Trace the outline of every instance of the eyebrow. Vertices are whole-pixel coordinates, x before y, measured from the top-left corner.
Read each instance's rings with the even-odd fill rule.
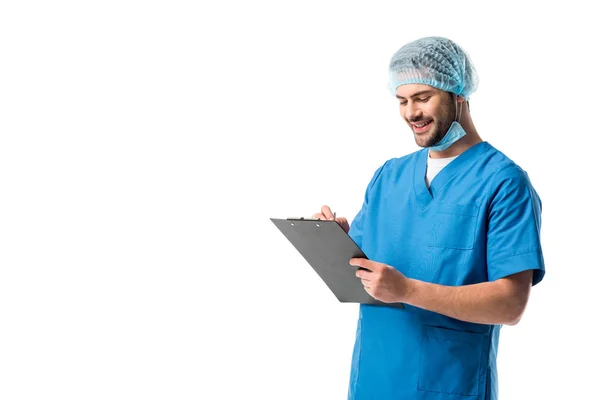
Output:
[[[432,94],[435,92],[432,90],[424,90],[419,92],[418,92],[409,97],[413,98],[419,96],[423,94]],[[401,99],[405,99],[404,97],[396,95],[396,98]]]

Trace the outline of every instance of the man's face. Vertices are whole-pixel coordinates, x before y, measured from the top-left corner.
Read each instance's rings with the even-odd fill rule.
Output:
[[[429,147],[438,143],[444,136],[455,119],[456,107],[452,94],[427,85],[419,84],[408,84],[399,86],[396,91],[396,96],[399,101],[401,115],[409,125],[413,131],[416,143],[421,147]]]

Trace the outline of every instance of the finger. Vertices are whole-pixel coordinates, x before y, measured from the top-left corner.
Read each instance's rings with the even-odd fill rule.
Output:
[[[349,264],[353,266],[362,267],[364,263],[365,260],[366,262],[366,259],[360,258],[352,258],[351,260],[350,258]]]
[[[369,271],[360,269],[355,273],[356,277],[360,278],[361,280],[370,281],[370,275],[373,274]]]
[[[372,260],[366,259],[353,259],[356,260],[363,260],[356,264],[356,265],[371,272],[379,272],[386,268],[387,266],[386,264],[380,263]],[[351,262],[352,264],[352,259]]]
[[[325,205],[321,207],[321,214],[323,214],[325,218],[325,219],[332,220],[334,219],[334,216],[329,206]]]
[[[366,259],[358,258],[354,258],[350,260],[350,265],[359,267],[359,269],[363,269],[368,271],[370,272],[374,270],[373,264],[375,264],[371,261]]]
[[[349,224],[347,219],[343,217],[338,217],[340,218],[336,218],[336,222],[347,232],[349,231]]]
[[[314,215],[313,213],[312,219],[320,219],[324,220],[326,219],[323,214],[319,213],[315,213]]]

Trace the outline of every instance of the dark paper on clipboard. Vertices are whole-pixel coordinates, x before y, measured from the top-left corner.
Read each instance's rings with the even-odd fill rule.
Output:
[[[365,290],[360,280],[355,275],[357,268],[348,264],[351,258],[368,258],[337,222],[333,221],[298,218],[299,219],[290,218],[286,219],[270,218],[273,223],[304,258],[325,283],[341,303],[356,303],[378,305],[400,308],[405,308],[401,303],[383,303],[370,296]]]

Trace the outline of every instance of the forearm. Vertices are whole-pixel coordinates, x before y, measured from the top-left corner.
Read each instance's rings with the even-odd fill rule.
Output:
[[[518,322],[524,310],[527,298],[520,293],[516,292],[510,284],[502,280],[462,286],[444,286],[411,279],[407,296],[402,302],[464,321],[485,324],[500,324],[513,325]]]

